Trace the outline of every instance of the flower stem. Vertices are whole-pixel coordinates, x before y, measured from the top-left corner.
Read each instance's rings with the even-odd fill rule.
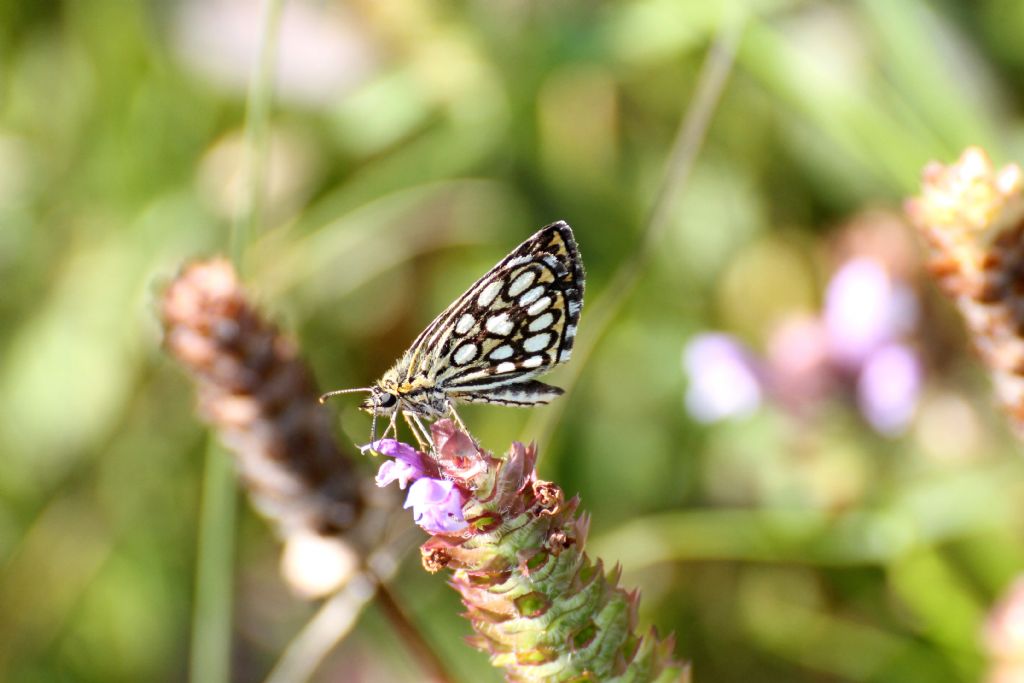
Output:
[[[190,677],[196,683],[216,683],[230,680],[231,624],[233,583],[232,577],[235,524],[236,486],[232,463],[212,437],[206,456],[197,558],[197,584],[193,620]],[[246,119],[246,177],[245,198],[234,220],[229,238],[229,252],[238,274],[243,273],[244,253],[261,213],[262,178],[266,151],[266,129],[269,116],[272,71],[276,58],[277,36],[283,0],[264,0],[259,62],[250,86]]]
[[[357,574],[342,589],[327,600],[313,618],[288,646],[266,679],[264,683],[300,683],[309,679],[327,655],[352,629],[363,609],[375,595],[377,580],[372,573],[363,571]]]
[[[197,559],[196,592],[193,618],[190,666],[190,680],[196,683],[217,683],[230,681],[231,621],[233,598],[232,581],[236,495],[234,474],[231,460],[222,451],[215,438],[211,434],[206,454],[200,517]]]
[[[407,648],[419,663],[424,680],[433,683],[449,683],[453,681],[444,664],[436,651],[424,637],[421,629],[411,621],[387,585],[382,583],[378,588],[376,603],[388,620],[396,634],[403,640]]]

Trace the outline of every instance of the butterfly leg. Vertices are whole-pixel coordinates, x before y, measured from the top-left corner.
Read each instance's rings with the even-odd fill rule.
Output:
[[[383,433],[381,438],[387,438],[388,434],[390,433],[397,437],[397,411],[392,413],[388,426]]]
[[[428,452],[433,451],[433,438],[430,429],[425,425],[420,416],[413,414],[413,419],[416,424],[423,435],[428,451]]]
[[[454,402],[449,400],[447,405],[451,415],[462,431],[468,433],[468,429],[463,421],[456,411]]]
[[[416,414],[406,411],[402,411],[402,415],[417,441],[419,447],[422,452],[429,452],[431,449],[431,440],[429,432]]]

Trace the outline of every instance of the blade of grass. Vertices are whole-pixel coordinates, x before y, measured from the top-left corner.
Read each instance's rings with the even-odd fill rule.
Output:
[[[243,161],[246,175],[242,201],[233,223],[230,238],[230,255],[239,275],[244,277],[244,253],[252,237],[256,233],[262,213],[262,200],[264,192],[266,159],[268,154],[267,133],[269,125],[273,84],[274,66],[276,62],[279,30],[284,0],[264,0],[258,61],[250,85],[247,98],[245,129],[245,155]]]
[[[231,260],[241,276],[245,275],[244,261],[246,248],[256,232],[263,213],[263,195],[267,154],[267,131],[270,121],[270,103],[273,90],[273,69],[278,57],[278,36],[285,0],[264,0],[262,22],[260,29],[260,52],[246,102],[246,138],[244,163],[246,179],[239,211],[231,226],[230,243]]]
[[[211,434],[206,456],[200,515],[196,579],[196,594],[193,615],[190,667],[190,680],[197,683],[230,681],[231,621],[233,598],[233,565],[236,492],[233,467],[230,459]]]
[[[570,364],[568,374],[560,384],[568,391],[578,380],[589,359],[615,316],[631,294],[643,273],[654,247],[658,244],[668,226],[671,213],[692,169],[733,66],[743,29],[742,20],[724,20],[702,68],[693,100],[677,130],[663,179],[644,225],[637,249],[617,270],[608,285],[586,315],[587,323],[576,342],[574,363]],[[535,440],[542,448],[549,443],[552,432],[560,420],[568,401],[555,401],[543,411],[533,411],[524,431],[525,438]]]
[[[190,660],[190,680],[196,683],[217,683],[230,681],[231,636],[236,494],[233,467],[229,457],[211,437],[205,464],[197,559],[196,596],[193,618]],[[246,180],[243,200],[230,230],[228,250],[239,276],[244,272],[244,253],[258,225],[262,210],[261,201],[267,145],[266,132],[270,114],[273,68],[276,61],[277,43],[283,0],[264,0],[259,56],[248,93],[245,128],[246,146],[245,156]]]

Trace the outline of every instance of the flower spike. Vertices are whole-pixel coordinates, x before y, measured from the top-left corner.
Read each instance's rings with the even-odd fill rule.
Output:
[[[927,242],[930,250],[930,270],[945,293],[952,298],[963,317],[976,349],[991,371],[997,395],[1007,411],[1019,434],[1024,435],[1024,302],[1021,274],[1024,270],[1024,173],[1019,165],[1010,165],[998,171],[981,148],[970,147],[950,167],[932,163],[924,169],[921,195],[907,202],[906,211]]]
[[[606,573],[600,560],[593,561],[584,553],[589,517],[578,513],[579,498],[567,499],[558,485],[536,478],[536,446],[514,443],[506,455],[499,458],[480,448],[473,439],[449,420],[440,420],[431,427],[437,474],[420,473],[410,487],[406,507],[414,508],[417,524],[433,535],[421,548],[424,569],[432,573],[447,569],[452,572],[450,584],[460,593],[475,634],[468,642],[489,654],[493,664],[504,669],[508,681],[567,681],[662,682],[686,680],[687,668],[673,659],[673,638],[660,639],[655,632],[642,636],[637,634],[638,593],[619,589],[620,566]],[[395,446],[393,457],[404,458]]]

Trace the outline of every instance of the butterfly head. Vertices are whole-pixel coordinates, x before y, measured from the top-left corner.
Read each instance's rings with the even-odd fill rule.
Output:
[[[370,394],[361,404],[360,408],[370,414],[385,415],[391,415],[397,410],[399,402],[398,396],[393,392],[379,385],[375,385],[370,390]]]

